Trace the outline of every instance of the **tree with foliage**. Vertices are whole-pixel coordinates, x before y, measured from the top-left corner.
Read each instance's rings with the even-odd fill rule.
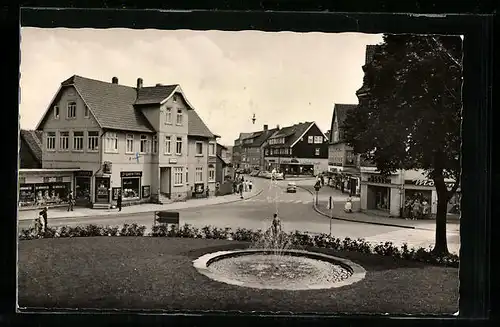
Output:
[[[347,143],[358,153],[374,163],[381,174],[387,175],[401,169],[423,169],[428,177],[434,181],[437,197],[436,232],[435,245],[433,251],[437,254],[448,254],[446,231],[447,204],[459,187],[460,177],[461,124],[462,50],[462,39],[457,36],[384,35],[382,44],[376,46],[372,61],[362,67],[365,73],[363,86],[357,93],[359,104],[356,110],[349,111],[344,124],[344,135]],[[445,179],[453,179],[455,182],[451,188],[447,188]]]

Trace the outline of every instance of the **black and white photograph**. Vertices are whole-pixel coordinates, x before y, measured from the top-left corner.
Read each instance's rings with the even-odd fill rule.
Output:
[[[462,35],[340,33],[243,30],[169,30],[110,28],[40,28],[21,26],[19,167],[18,208],[18,310],[147,310],[151,312],[270,312],[338,314],[456,315],[459,310],[459,263],[461,211]]]

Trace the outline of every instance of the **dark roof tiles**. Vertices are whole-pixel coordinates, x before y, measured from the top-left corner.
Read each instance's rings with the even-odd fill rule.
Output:
[[[137,99],[135,103],[137,105],[144,105],[159,104],[168,97],[174,92],[178,85],[160,85],[162,86],[148,87],[144,87],[140,88],[137,92]]]
[[[42,138],[43,133],[39,131],[29,130],[20,130],[20,134],[21,140],[25,140],[24,141],[27,145],[34,156],[41,164],[42,160]]]
[[[270,138],[277,138],[286,137],[285,144],[273,145],[269,145],[272,147],[276,146],[277,147],[290,147],[294,143],[306,132],[313,122],[305,122],[286,127],[284,127],[274,133]]]
[[[214,138],[215,136],[208,128],[203,121],[196,112],[197,111],[192,110],[188,110],[188,135],[191,136],[197,136],[201,137]]]

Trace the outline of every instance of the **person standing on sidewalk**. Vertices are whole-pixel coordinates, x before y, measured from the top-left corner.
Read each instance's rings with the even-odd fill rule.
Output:
[[[242,181],[239,185],[239,190],[240,198],[243,199],[243,183]]]
[[[122,209],[122,194],[121,189],[118,193],[117,202],[117,206],[119,213]]]
[[[74,201],[73,191],[70,191],[68,195],[68,207],[67,211],[69,212],[70,210],[73,211]]]
[[[43,233],[45,233],[47,229],[48,224],[47,219],[48,221],[48,216],[47,211],[48,213],[48,207],[46,206],[42,209],[43,210],[39,212],[39,217],[40,215],[43,224],[42,229]]]
[[[253,184],[251,180],[249,180],[248,183],[249,192],[253,192],[252,191]]]

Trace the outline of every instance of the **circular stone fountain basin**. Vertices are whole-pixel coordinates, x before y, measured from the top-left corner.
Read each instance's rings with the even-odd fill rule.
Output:
[[[258,249],[246,249],[248,250],[226,251],[216,252],[204,255],[193,261],[194,267],[202,274],[213,280],[228,284],[261,289],[292,290],[311,290],[335,288],[352,284],[363,279],[367,273],[362,267],[348,260],[323,254],[299,250],[282,250],[278,256],[272,250]]]

